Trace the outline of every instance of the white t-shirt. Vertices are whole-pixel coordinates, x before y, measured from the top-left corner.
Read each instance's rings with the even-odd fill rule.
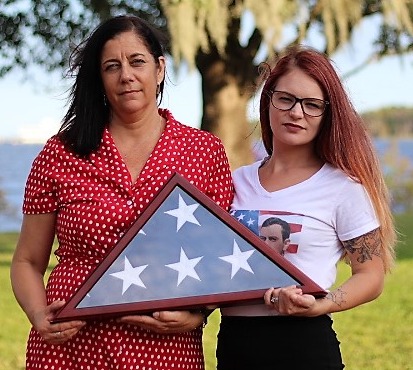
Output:
[[[326,164],[310,178],[300,183],[278,191],[270,192],[266,191],[259,182],[258,171],[262,161],[258,161],[250,165],[239,168],[233,174],[235,189],[235,196],[231,207],[233,216],[237,218],[258,234],[258,227],[268,217],[278,217],[289,223],[291,228],[289,248],[283,256],[315,281],[318,285],[327,290],[334,284],[336,277],[336,265],[343,253],[342,241],[353,239],[379,227],[379,223],[370,200],[363,186],[350,178],[340,170]],[[222,308],[222,315],[233,315],[251,316],[259,315],[273,315],[275,310],[268,310],[264,304],[260,305]],[[248,218],[249,211],[259,211],[258,226],[252,219]]]

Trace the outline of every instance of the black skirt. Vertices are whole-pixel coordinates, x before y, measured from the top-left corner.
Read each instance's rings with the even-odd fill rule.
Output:
[[[340,344],[333,328],[331,318],[326,315],[316,317],[271,316],[267,317],[246,317],[222,316],[216,353],[218,370],[336,370],[344,368],[340,350]]]

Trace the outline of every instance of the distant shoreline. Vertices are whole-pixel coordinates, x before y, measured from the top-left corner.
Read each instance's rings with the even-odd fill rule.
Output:
[[[43,142],[44,141],[32,141],[24,139],[17,139],[19,138],[13,139],[1,139],[0,137],[0,145],[6,144],[9,145],[43,145],[45,144],[47,140]]]
[[[13,145],[44,145],[48,139],[44,141],[37,141],[35,140],[33,141],[21,138],[5,138],[7,139],[0,138],[0,145],[4,144]],[[371,136],[372,139],[385,140],[394,140],[392,139],[398,140],[409,141],[413,140],[413,134],[411,135],[403,136],[395,135],[375,136]]]

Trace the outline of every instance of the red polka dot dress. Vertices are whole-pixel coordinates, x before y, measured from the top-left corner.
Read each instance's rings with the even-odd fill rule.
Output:
[[[147,206],[156,193],[175,172],[180,173],[225,209],[229,208],[233,191],[230,171],[226,155],[221,141],[210,133],[183,125],[176,121],[168,110],[159,110],[167,122],[165,130],[136,182],[132,184],[130,174],[119,153],[109,132],[105,130],[100,147],[85,160],[66,150],[57,137],[50,138],[35,160],[27,181],[23,209],[26,214],[57,212],[56,233],[59,245],[56,254],[59,262],[50,275],[46,288],[48,304],[57,299],[68,300],[79,287],[86,277],[100,262]],[[33,328],[28,339],[26,365],[28,370],[118,369],[163,370],[170,369],[204,369],[202,345],[202,328],[180,334],[162,335],[133,326],[117,323],[112,320],[88,322],[75,337],[61,345],[48,345]]]

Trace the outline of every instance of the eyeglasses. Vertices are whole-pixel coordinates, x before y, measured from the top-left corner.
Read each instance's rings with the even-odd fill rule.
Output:
[[[329,102],[321,99],[313,98],[304,98],[300,99],[289,93],[275,90],[270,92],[271,96],[271,102],[274,107],[282,111],[288,111],[292,109],[297,103],[300,103],[303,112],[307,115],[312,117],[316,117],[321,116],[324,112]]]

